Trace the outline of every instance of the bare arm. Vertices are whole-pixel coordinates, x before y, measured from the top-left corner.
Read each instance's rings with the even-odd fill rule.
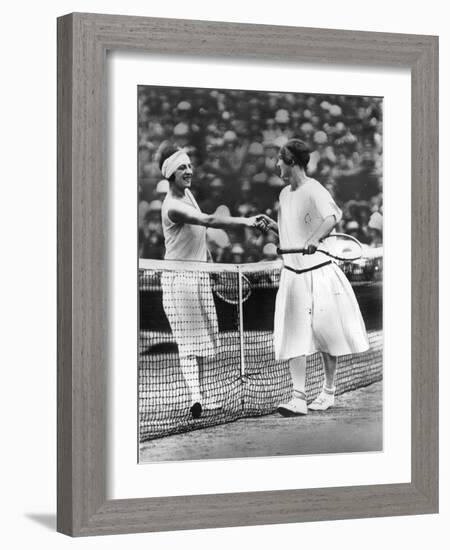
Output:
[[[329,215],[323,220],[321,224],[311,236],[305,244],[305,249],[307,249],[310,254],[314,253],[317,249],[319,245],[321,240],[328,235],[337,223],[336,217],[333,215]]]
[[[312,235],[305,244],[305,249],[307,249],[310,254],[314,253],[317,249],[321,240],[329,234],[336,224],[337,222],[335,215],[330,215],[325,218],[321,224]],[[258,221],[262,220],[265,226],[266,230],[270,230],[279,235],[278,226],[276,222],[266,215],[257,215]]]
[[[330,193],[323,187],[320,185],[315,188],[311,198],[318,212],[322,219],[322,221],[318,228],[312,234],[305,244],[305,249],[307,249],[307,253],[312,254],[316,251],[322,239],[329,235],[329,234],[336,224],[342,217],[342,211],[339,209]]]
[[[175,223],[184,223],[208,227],[225,229],[229,228],[248,227],[262,228],[263,222],[258,221],[257,217],[249,217],[251,218],[240,217],[222,216],[214,214],[209,215],[193,209],[186,209],[174,207],[168,211],[169,218]]]

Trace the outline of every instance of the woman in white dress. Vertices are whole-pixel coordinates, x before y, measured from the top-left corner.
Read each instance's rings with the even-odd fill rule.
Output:
[[[308,409],[325,410],[334,404],[335,379],[338,356],[363,352],[370,348],[364,324],[354,292],[347,278],[336,264],[317,251],[320,240],[331,232],[341,217],[341,212],[329,193],[318,181],[307,176],[306,171],[309,160],[309,150],[305,143],[297,139],[291,139],[281,148],[277,165],[280,170],[282,179],[288,184],[280,193],[280,205],[277,223],[269,218],[264,218],[269,228],[278,233],[281,248],[306,248],[308,254],[290,254],[285,256],[276,302],[274,334],[275,355],[277,359],[288,360],[293,384],[293,398],[287,403],[280,404],[278,411],[285,416],[306,414]],[[325,377],[321,393],[308,407],[305,394],[306,356],[316,352],[322,352]]]

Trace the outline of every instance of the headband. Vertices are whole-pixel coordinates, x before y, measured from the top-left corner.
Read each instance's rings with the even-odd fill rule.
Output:
[[[185,164],[190,164],[190,158],[183,150],[179,150],[174,153],[165,160],[161,168],[161,171],[164,178],[169,179],[174,173],[180,165]]]

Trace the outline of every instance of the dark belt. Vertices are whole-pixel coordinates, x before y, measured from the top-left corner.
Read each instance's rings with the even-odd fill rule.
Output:
[[[283,268],[284,268],[293,272],[297,274],[300,274],[318,269],[324,266],[328,265],[332,263],[331,261],[327,261],[325,262],[306,269],[297,270],[289,266],[284,265]]]

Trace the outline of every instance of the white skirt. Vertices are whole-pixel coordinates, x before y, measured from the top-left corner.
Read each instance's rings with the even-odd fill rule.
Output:
[[[163,307],[170,324],[181,357],[193,356],[202,357],[211,357],[215,355],[219,344],[219,336],[217,316],[208,273],[188,272],[164,272],[161,276],[161,283],[163,294]]]
[[[363,352],[369,349],[369,343],[363,319],[352,287],[345,275],[336,264],[331,263],[318,269],[298,274],[284,268],[281,273],[280,284],[276,299],[274,337],[275,358],[281,360],[314,353],[319,351],[338,356]]]

